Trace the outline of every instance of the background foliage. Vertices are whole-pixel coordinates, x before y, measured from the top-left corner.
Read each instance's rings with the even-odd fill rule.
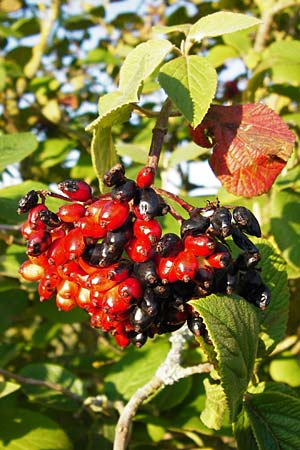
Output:
[[[231,104],[261,102],[273,108],[299,137],[299,82],[300,78],[299,1],[205,1],[159,2],[72,2],[53,0],[49,2],[3,0],[1,4],[0,49],[0,88],[1,108],[0,165],[2,184],[0,192],[0,310],[1,318],[0,367],[23,377],[42,380],[62,386],[62,393],[47,386],[34,386],[5,378],[0,383],[1,448],[13,450],[18,447],[35,449],[111,449],[120,404],[149,380],[166,356],[169,346],[167,337],[159,337],[139,350],[132,348],[120,351],[109,337],[90,328],[82,311],[58,312],[53,302],[39,303],[35,286],[21,281],[17,269],[25,257],[25,247],[15,227],[24,220],[15,213],[18,198],[31,189],[41,189],[70,177],[83,178],[99,190],[90,150],[92,135],[84,129],[96,119],[99,96],[116,91],[117,86],[126,90],[123,60],[137,45],[162,35],[153,33],[152,26],[161,34],[168,25],[172,42],[179,46],[183,35],[176,32],[182,24],[196,22],[205,15],[224,10],[252,15],[263,20],[261,25],[221,36],[209,35],[195,47],[195,53],[206,56],[218,73],[216,103]],[[130,448],[139,449],[209,448],[216,449],[240,448],[258,449],[270,448],[299,449],[299,441],[292,437],[299,426],[300,368],[299,364],[300,220],[300,158],[298,145],[269,193],[249,199],[235,197],[223,188],[218,189],[218,196],[223,204],[242,204],[252,209],[260,221],[266,241],[260,244],[265,264],[262,268],[267,281],[275,291],[285,284],[287,271],[290,300],[289,319],[286,326],[287,311],[278,292],[260,325],[273,332],[261,335],[255,372],[260,383],[250,390],[236,422],[234,438],[227,409],[220,414],[213,405],[223,404],[214,379],[207,375],[194,375],[160,391],[141,408],[135,419]],[[202,206],[211,198],[205,191],[210,150],[191,144],[187,122],[181,117],[171,117],[160,165],[158,182],[188,198],[191,203]],[[112,127],[113,144],[127,167],[127,176],[133,178],[145,163],[155,120],[133,113],[128,123]],[[140,97],[140,105],[153,111],[160,109],[163,98],[156,76],[130,88]],[[210,330],[221,330],[213,338],[223,362],[220,369],[225,378],[230,371],[222,345],[228,331],[215,323],[208,304],[204,302],[200,308]],[[193,340],[186,345],[184,359],[188,365],[206,361],[206,355]],[[257,426],[258,412],[274,430],[272,443],[265,446],[263,427]],[[164,219],[164,230],[179,232],[172,220]],[[157,46],[157,58],[163,57],[169,50],[167,40],[164,48]],[[276,424],[284,422],[287,416],[286,434],[277,433]],[[243,393],[227,393],[234,403],[228,407],[235,414],[235,397]],[[247,346],[250,353],[255,351],[237,339],[242,354]],[[130,109],[121,105],[121,113],[129,117]],[[247,386],[249,372],[240,375]],[[166,64],[163,74],[168,76],[170,68]],[[49,199],[49,206],[56,208],[55,200]],[[245,325],[251,338],[256,333]],[[254,323],[245,310],[244,319]],[[112,145],[109,138],[100,145]],[[106,125],[115,117],[108,114]],[[230,306],[224,298],[224,311]]]

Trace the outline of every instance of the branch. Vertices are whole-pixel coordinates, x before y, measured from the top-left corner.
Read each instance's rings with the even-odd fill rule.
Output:
[[[262,19],[262,22],[258,29],[254,45],[254,51],[261,52],[265,47],[270,34],[270,30],[273,22],[274,17],[277,13],[286,8],[298,5],[299,4],[297,0],[292,0],[285,3],[280,2],[276,4],[272,7],[264,11],[263,11],[261,19]]]
[[[43,386],[61,393],[78,402],[82,404],[84,403],[84,398],[74,393],[68,389],[58,384],[38,379],[28,378],[11,372],[4,369],[0,368],[0,374],[7,378],[11,378],[17,381],[22,384],[27,384],[37,386]]]
[[[37,45],[33,49],[32,57],[29,61],[24,68],[25,75],[29,78],[33,78],[37,71],[40,65],[43,54],[44,55],[50,33],[52,32],[54,23],[56,20],[59,12],[60,0],[53,0],[50,3],[50,11],[46,11],[45,17],[42,22],[41,26],[41,30],[40,39]]]
[[[160,111],[153,111],[142,107],[135,103],[133,103],[134,110],[135,110],[140,113],[140,114],[149,118],[159,117],[160,113]],[[175,110],[170,112],[169,117],[178,117],[182,115],[181,112]]]
[[[191,336],[186,325],[179,330],[173,333],[170,338],[171,348],[164,362],[160,365],[152,379],[142,387],[135,392],[121,413],[116,428],[115,438],[113,450],[125,450],[127,446],[130,437],[132,425],[132,421],[139,407],[145,400],[159,389],[167,385],[170,385],[183,378],[192,374],[201,373],[208,373],[213,369],[213,365],[209,363],[200,364],[196,366],[187,367],[185,368],[181,366],[181,359],[183,350],[188,336]]]
[[[171,113],[172,104],[171,99],[167,98],[164,103],[160,112],[157,118],[155,126],[152,132],[153,134],[146,166],[153,168],[155,172],[156,172],[163,143],[165,135],[167,132],[168,124],[168,120]]]

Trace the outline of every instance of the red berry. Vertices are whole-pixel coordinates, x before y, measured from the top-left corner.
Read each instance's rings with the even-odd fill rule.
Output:
[[[78,294],[79,286],[73,281],[66,279],[62,280],[61,280],[57,286],[57,293],[61,296],[65,298],[70,298],[74,299],[77,295]]]
[[[86,282],[86,287],[91,289],[95,289],[99,292],[104,292],[110,289],[115,286],[117,282],[112,280],[107,277],[108,272],[108,268],[103,268],[105,269],[101,269],[97,270],[91,274],[89,276]]]
[[[83,236],[92,238],[99,239],[105,236],[107,232],[106,228],[99,225],[93,218],[89,216],[85,216],[85,217],[80,218],[75,224],[76,227],[80,228],[81,232],[82,232]]]
[[[128,301],[119,295],[118,290],[118,286],[116,286],[108,291],[103,295],[102,304],[103,311],[105,311],[108,315],[112,317],[116,317],[119,313],[123,313],[127,312],[130,307],[130,305]]]
[[[141,188],[145,188],[149,187],[153,184],[155,176],[155,172],[154,168],[147,166],[145,166],[138,172],[136,180],[137,186]]]
[[[198,268],[198,262],[196,256],[191,252],[185,250],[185,251],[180,252],[175,259],[174,264],[175,272],[178,279],[186,282],[194,278],[195,273]]]
[[[30,211],[28,215],[28,222],[31,228],[40,230],[45,229],[46,229],[46,224],[42,222],[39,216],[40,212],[43,211],[48,211],[48,208],[43,204],[39,204],[30,210]]]
[[[133,237],[125,247],[125,249],[130,259],[135,262],[142,262],[146,261],[151,257],[152,253],[152,249],[151,244],[149,240],[144,238],[144,239]]]
[[[64,244],[65,237],[61,238],[59,238],[53,241],[49,247],[47,253],[47,255],[49,259],[50,264],[53,264],[57,266],[64,264],[69,258],[69,254],[66,252]]]
[[[57,268],[53,265],[49,265],[47,269],[45,270],[44,279],[45,284],[50,287],[55,289],[61,280],[61,278],[58,273]]]
[[[143,295],[143,289],[140,282],[135,278],[133,277],[128,277],[128,278],[121,282],[118,286],[118,294],[128,302],[133,298],[136,299],[141,299]]]
[[[32,234],[36,231],[31,225],[29,222],[29,220],[28,220],[22,224],[21,231],[22,236],[27,240],[30,238],[31,234]]]
[[[59,294],[57,294],[56,297],[56,305],[59,310],[62,310],[66,312],[71,310],[72,309],[76,306],[76,300],[70,297],[64,297]]]
[[[114,335],[115,340],[118,345],[124,348],[130,344],[130,340],[129,339],[126,335],[127,334],[120,334],[118,333]]]
[[[105,227],[109,231],[115,230],[125,223],[126,219],[128,218],[129,212],[129,206],[127,202],[120,202],[113,200],[111,200],[106,202],[101,211],[99,215],[99,222],[100,226]]]
[[[47,280],[44,278],[42,278],[38,286],[38,293],[40,297],[40,300],[41,302],[50,298],[55,293],[56,289],[57,288],[49,286],[48,280]]]
[[[79,306],[81,308],[86,309],[90,306],[91,302],[90,295],[90,290],[83,287],[80,287],[78,291],[77,295],[75,299],[77,306]]]
[[[92,191],[90,186],[85,181],[76,179],[68,179],[58,184],[58,188],[66,195],[71,199],[77,201],[85,202],[92,198]]]
[[[132,267],[132,263],[128,260],[124,259],[108,267],[107,277],[112,280],[118,283],[122,282],[123,281],[127,278],[128,278]]]
[[[85,215],[86,210],[84,206],[85,205],[83,205],[79,203],[71,203],[69,204],[65,204],[60,207],[59,208],[57,214],[60,219],[65,222],[70,223],[68,222],[73,223],[77,221],[82,217]]]
[[[213,238],[205,234],[201,234],[196,236],[188,235],[187,235],[184,241],[184,243],[185,249],[193,253],[197,256],[207,257],[213,253],[216,247],[217,243]]]
[[[45,252],[47,250],[51,243],[51,236],[49,232],[44,230],[39,230],[41,231],[35,231],[37,232],[31,234],[27,243],[27,254],[33,256],[38,256]]]
[[[155,219],[151,219],[147,221],[146,221],[142,219],[136,219],[133,226],[133,230],[134,234],[136,237],[145,238],[145,237],[149,239],[152,245],[156,244],[160,238],[162,234],[162,229],[160,223]]]
[[[85,215],[92,218],[97,222],[99,221],[99,214],[101,213],[102,209],[106,204],[109,201],[106,199],[100,199],[95,201],[86,207],[86,210]]]
[[[27,260],[19,267],[19,272],[24,279],[28,281],[39,281],[44,275],[44,271],[45,273],[44,267],[29,260]]]
[[[168,283],[172,283],[178,280],[178,279],[176,275],[174,264],[175,258],[175,256],[169,256],[167,257],[159,257],[158,259],[158,263],[157,272],[159,276],[164,284]]]
[[[207,256],[207,261],[210,266],[217,269],[222,269],[228,267],[231,262],[231,257],[229,253],[229,252],[224,251],[220,251],[214,253],[208,257]]]
[[[63,240],[63,242],[64,248],[68,256],[68,259],[73,259],[81,255],[85,249],[86,245],[83,234],[79,228],[75,228],[69,232]]]

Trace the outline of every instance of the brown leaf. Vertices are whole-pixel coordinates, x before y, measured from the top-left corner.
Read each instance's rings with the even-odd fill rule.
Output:
[[[264,105],[259,103],[251,104],[228,106],[212,105],[201,124],[195,130],[191,130],[191,135],[194,141],[202,146],[209,135],[212,140],[213,152],[210,162],[211,167],[226,189],[233,194],[250,197],[268,192],[289,158],[292,152],[295,140],[294,135],[276,112]]]

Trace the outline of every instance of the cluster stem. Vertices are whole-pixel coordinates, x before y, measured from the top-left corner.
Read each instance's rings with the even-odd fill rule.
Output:
[[[159,114],[157,118],[156,123],[152,131],[153,134],[146,166],[153,168],[156,173],[158,165],[161,151],[165,136],[167,132],[168,126],[168,120],[172,110],[172,103],[169,96],[165,101]]]

